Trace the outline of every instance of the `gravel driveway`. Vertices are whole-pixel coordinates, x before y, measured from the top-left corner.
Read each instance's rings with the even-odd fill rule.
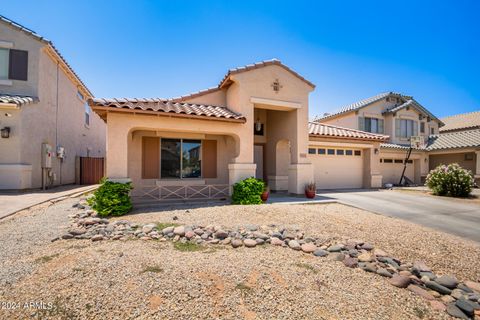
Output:
[[[116,241],[62,240],[51,243],[50,239],[63,233],[62,226],[67,223],[72,201],[68,200],[48,207],[25,213],[0,223],[0,243],[13,249],[8,253],[2,250],[1,281],[11,285],[0,287],[0,301],[39,301],[53,304],[53,310],[0,310],[0,318],[17,319],[31,318],[72,319],[273,319],[448,319],[448,314],[433,310],[428,303],[409,291],[391,286],[385,278],[356,269],[345,268],[341,262],[323,259],[279,247],[267,246],[235,249],[220,245],[193,252],[177,251],[170,242],[133,240],[129,241]],[[180,210],[140,212],[120,218],[138,222],[163,222],[213,224],[225,226],[276,224],[304,230],[308,234],[330,238],[359,238],[370,242],[402,259],[410,261],[422,259],[438,274],[453,273],[460,279],[480,280],[480,248],[477,244],[399,220],[385,217],[338,204],[324,205],[294,205],[225,206]]]

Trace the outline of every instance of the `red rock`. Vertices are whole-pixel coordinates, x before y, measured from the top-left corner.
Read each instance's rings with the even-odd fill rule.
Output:
[[[409,290],[413,292],[418,295],[427,300],[434,300],[435,298],[426,290],[416,285],[411,284],[406,288]]]
[[[410,283],[410,278],[408,277],[397,274],[394,274],[392,278],[390,278],[389,283],[393,285],[400,288],[406,288]]]
[[[472,281],[465,281],[465,285],[469,288],[479,293],[480,293],[480,283]]]
[[[306,253],[310,253],[314,252],[317,248],[315,244],[311,243],[306,243],[301,246],[302,251]]]
[[[430,301],[430,303],[431,307],[435,310],[444,311],[446,310],[446,308],[445,304],[437,300],[434,300]]]

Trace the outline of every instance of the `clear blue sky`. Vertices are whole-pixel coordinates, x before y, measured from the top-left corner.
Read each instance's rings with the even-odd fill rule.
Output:
[[[310,101],[310,115],[315,115],[385,91],[398,91],[412,96],[439,117],[480,109],[480,0],[437,1],[268,1],[85,1],[2,1],[0,13],[51,39],[80,76],[97,97],[172,97],[213,86],[219,82],[228,69],[263,60],[277,58],[317,85]]]

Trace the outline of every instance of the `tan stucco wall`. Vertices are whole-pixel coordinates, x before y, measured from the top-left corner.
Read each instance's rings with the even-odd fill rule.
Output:
[[[213,92],[207,93],[200,96],[198,96],[190,98],[182,99],[182,101],[190,103],[201,104],[211,105],[218,106],[225,106],[226,104],[226,95],[225,90],[219,90]]]
[[[4,163],[25,164],[31,165],[31,184],[24,188],[36,188],[41,187],[42,176],[41,169],[41,143],[49,143],[55,151],[57,146],[64,146],[66,153],[66,157],[63,162],[55,157],[52,160],[52,172],[57,176],[53,185],[75,183],[75,156],[87,156],[87,149],[90,148],[90,156],[104,157],[105,153],[106,126],[96,113],[90,112],[90,127],[85,127],[85,102],[80,100],[77,96],[77,87],[47,54],[45,45],[33,38],[10,28],[4,28],[2,23],[0,30],[0,40],[15,42],[14,49],[29,50],[28,81],[14,81],[11,86],[0,86],[0,92],[4,92],[34,96],[39,98],[39,102],[23,106],[17,111],[12,111],[13,117],[5,119],[3,109],[0,118],[0,126],[8,122],[12,129],[10,139],[0,139],[0,164]]]
[[[430,155],[430,171],[439,165],[444,164],[458,163],[462,168],[472,171],[473,174],[480,174],[476,170],[477,158],[477,154],[473,151],[465,151],[467,152],[453,153],[448,153],[442,154]],[[473,160],[465,160],[465,154],[468,153],[473,156]]]

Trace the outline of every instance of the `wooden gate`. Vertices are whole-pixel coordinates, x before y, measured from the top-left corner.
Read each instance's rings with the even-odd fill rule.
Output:
[[[104,175],[104,158],[86,157],[80,157],[80,184],[84,185],[93,184],[97,184]]]

